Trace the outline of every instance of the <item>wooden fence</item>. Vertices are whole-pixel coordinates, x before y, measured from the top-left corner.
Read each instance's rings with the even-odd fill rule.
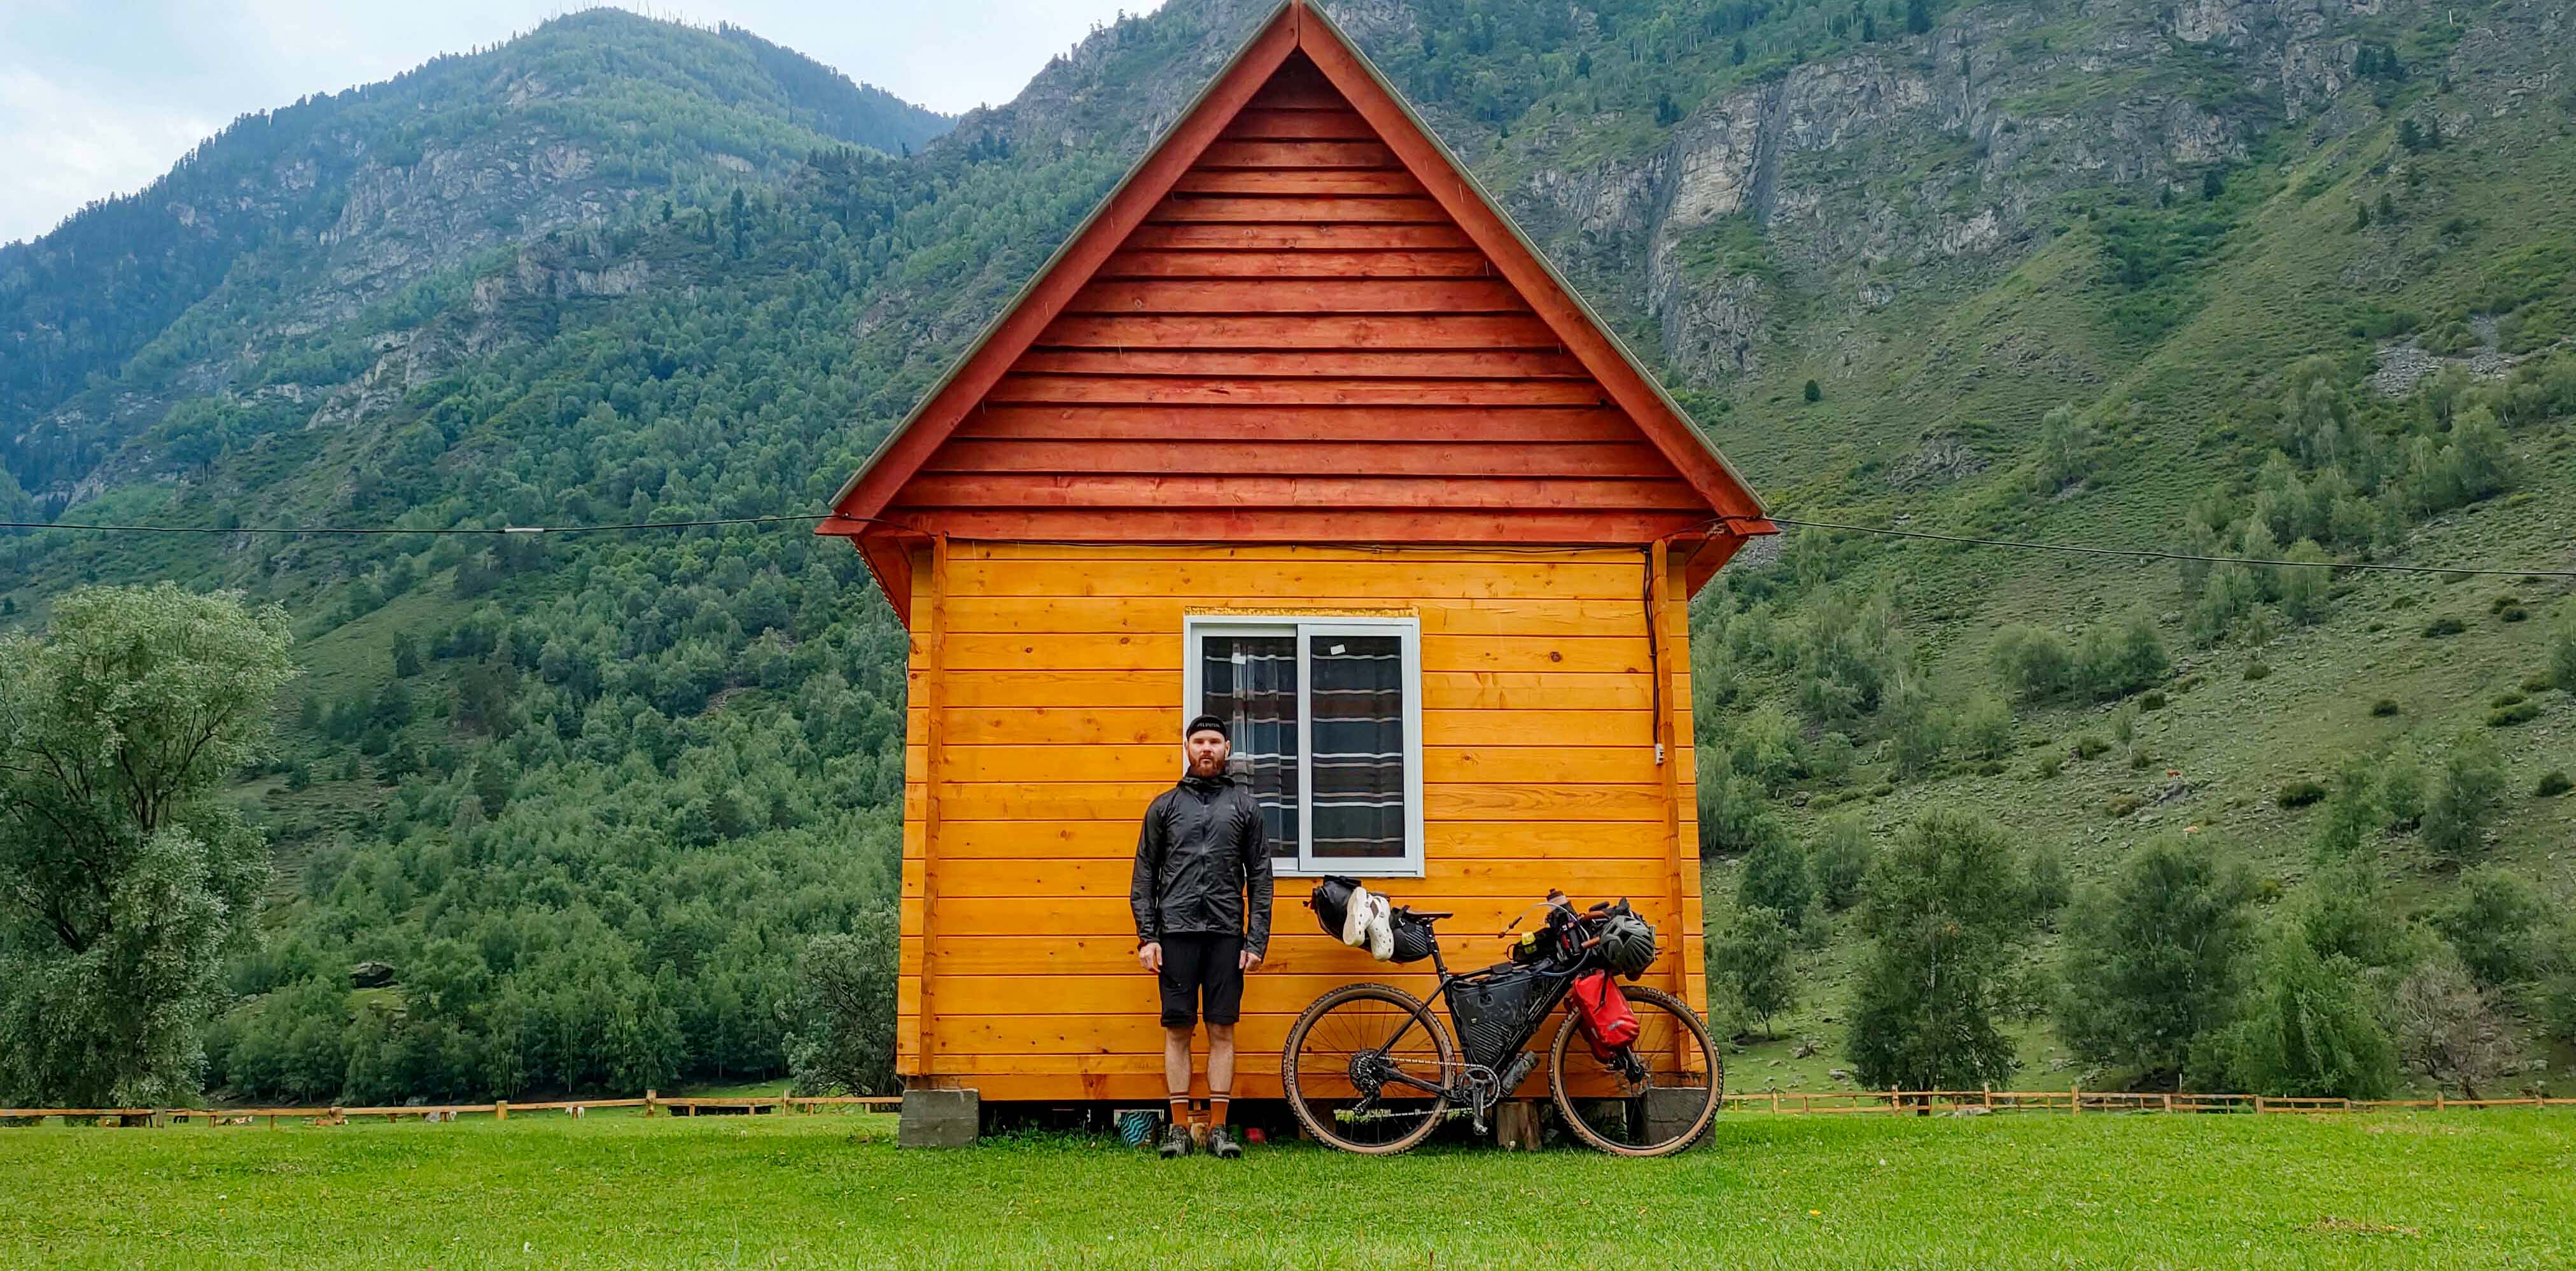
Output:
[[[2078,1088],[2062,1091],[1945,1090],[1796,1092],[1771,1090],[1726,1093],[1721,1100],[1726,1111],[1795,1114],[1979,1114],[2030,1111],[2076,1114],[2087,1112],[2149,1112],[2250,1114],[2472,1109],[2508,1107],[2576,1106],[2576,1098],[2453,1099],[2438,1095],[2431,1099],[2371,1100],[2238,1094],[2087,1091]]]
[[[0,1123],[30,1123],[49,1117],[78,1118],[114,1118],[118,1124],[168,1125],[195,1122],[210,1126],[256,1124],[264,1120],[272,1128],[282,1119],[325,1125],[345,1124],[350,1118],[382,1117],[394,1123],[408,1117],[428,1121],[451,1121],[463,1116],[488,1116],[504,1122],[514,1113],[557,1112],[579,1117],[591,1110],[637,1108],[645,1115],[697,1116],[702,1112],[744,1115],[810,1113],[828,1109],[892,1109],[902,1102],[898,1096],[794,1096],[664,1097],[648,1090],[641,1098],[601,1099],[434,1105],[296,1107],[189,1108],[0,1108]]]

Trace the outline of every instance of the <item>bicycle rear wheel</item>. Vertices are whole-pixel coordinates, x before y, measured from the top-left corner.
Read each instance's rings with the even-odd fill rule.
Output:
[[[1433,1093],[1405,1083],[1405,1077],[1444,1092],[1457,1067],[1453,1042],[1423,1001],[1383,984],[1353,984],[1331,990],[1311,1004],[1292,1025],[1282,1053],[1282,1090],[1305,1130],[1329,1146],[1361,1154],[1392,1155],[1417,1145],[1435,1129],[1449,1105],[1445,1093]]]
[[[1703,1021],[1685,1002],[1659,990],[1630,986],[1621,990],[1641,1025],[1637,1039],[1611,1062],[1598,1059],[1580,1034],[1571,1010],[1557,1029],[1550,1051],[1550,1089],[1554,1103],[1570,1131],[1593,1148],[1618,1155],[1652,1157],[1679,1151],[1704,1134],[1722,1097],[1722,1067]]]

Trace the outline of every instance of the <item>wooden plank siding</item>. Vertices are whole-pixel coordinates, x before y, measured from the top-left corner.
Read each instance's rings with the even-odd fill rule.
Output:
[[[1127,893],[1138,819],[1146,802],[1178,778],[1185,614],[1408,614],[1421,619],[1425,877],[1386,881],[1400,901],[1459,912],[1444,923],[1444,950],[1462,970],[1496,960],[1495,932],[1553,885],[1583,899],[1629,895],[1659,926],[1665,950],[1646,980],[1706,1005],[1696,851],[1677,880],[1672,834],[1695,846],[1685,614],[1668,603],[1649,651],[1647,551],[1639,547],[1522,549],[1012,543],[955,540],[941,570],[923,552],[914,564],[916,622],[907,773],[898,1062],[915,1084],[971,1086],[992,1098],[1154,1098],[1161,1094],[1155,981],[1135,966]],[[1428,966],[1390,967],[1321,935],[1303,904],[1311,880],[1280,880],[1271,959],[1247,984],[1239,1096],[1276,1097],[1278,1050],[1293,1016],[1330,984],[1372,978],[1428,990]],[[1655,764],[1658,701],[1677,746]],[[1660,698],[1651,679],[1660,661],[1671,679]],[[1666,595],[1681,584],[1678,562],[1667,565]]]
[[[1310,58],[1292,52],[1130,227],[904,483],[882,514],[891,522],[991,540],[1125,537],[1143,540],[1637,543],[1709,526],[1715,511],[1489,255]],[[1222,509],[1221,519],[1195,521],[1191,509]],[[1031,611],[1029,621],[1082,622]]]

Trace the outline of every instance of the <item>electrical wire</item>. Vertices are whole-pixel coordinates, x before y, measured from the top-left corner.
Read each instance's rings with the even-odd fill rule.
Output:
[[[2423,574],[2576,579],[2576,569],[2483,567],[2336,561],[2312,561],[2208,555],[2154,549],[2106,547],[2075,543],[2004,539],[1792,518],[1774,514],[1765,516],[1774,525],[2004,549],[2179,562]],[[814,513],[672,521],[554,526],[407,528],[356,526],[277,527],[273,526],[229,527],[76,523],[0,522],[0,530],[66,530],[86,532],[213,535],[236,534],[360,536],[415,535],[454,536],[563,535],[809,523],[838,519],[902,526],[897,522]],[[1509,545],[1480,545],[1478,550],[1510,551]],[[1693,528],[1702,529],[1728,519],[1722,517]],[[1379,548],[1384,544],[1353,544],[1363,548]],[[1055,545],[1078,545],[1072,539]]]
[[[1817,521],[1808,521],[1772,515],[1766,518],[1777,525],[2002,548],[2130,558],[2275,567],[2341,569],[2384,572],[2529,577],[2576,578],[2576,569],[2474,567],[2333,561],[2307,561],[2219,556],[2148,549],[2114,548],[2065,543],[1999,539]]]

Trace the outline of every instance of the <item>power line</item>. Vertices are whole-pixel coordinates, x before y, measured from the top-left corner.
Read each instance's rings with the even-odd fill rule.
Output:
[[[10,522],[0,522],[0,529],[50,529],[121,533],[321,535],[435,535],[490,536],[521,534],[574,534],[811,522],[832,518],[833,513],[774,515],[698,520],[589,525],[416,528],[337,526],[295,527],[257,526],[230,527]]]
[[[1775,525],[1996,548],[2136,559],[2291,568],[2313,568],[2400,573],[2576,579],[2576,569],[2504,568],[2234,557],[2137,548],[2115,548],[2072,543],[2003,539],[1770,516],[1765,517]],[[552,526],[409,528],[370,526],[326,526],[304,527],[248,526],[231,527],[22,522],[0,522],[0,530],[66,530],[104,533],[383,536],[395,535],[496,536],[524,534],[561,535],[807,523],[831,519],[872,520],[876,518],[847,518],[831,512],[672,521]]]
[[[1795,519],[1773,515],[1765,518],[1778,525],[2012,549],[2145,559],[2300,568],[2346,569],[2405,573],[2576,578],[2576,570],[2533,568],[2492,568],[2333,561],[2307,561],[2219,556],[2148,549],[2112,548],[2065,543],[1998,539]]]

